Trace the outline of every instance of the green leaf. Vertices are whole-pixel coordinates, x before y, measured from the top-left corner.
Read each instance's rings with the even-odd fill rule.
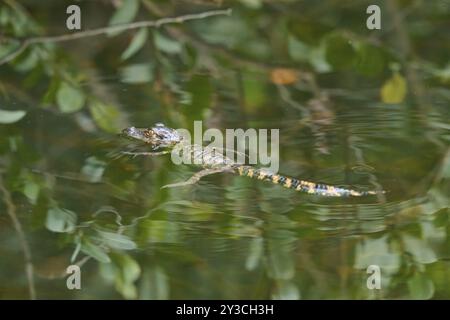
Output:
[[[42,102],[45,104],[50,104],[54,102],[56,98],[57,93],[60,86],[60,81],[57,77],[53,77],[48,88],[43,97]]]
[[[5,57],[12,52],[18,49],[20,45],[19,43],[14,42],[10,42],[8,43],[0,43],[0,59]]]
[[[12,13],[10,18],[13,22],[12,24],[13,30],[13,34],[18,37],[25,37],[36,32],[41,30],[40,26],[36,23],[28,13],[24,7],[14,2],[9,2],[11,3]]]
[[[450,179],[450,153],[447,152],[447,154],[444,159],[443,159],[441,172],[439,174],[440,179]],[[450,127],[448,130],[450,131]]]
[[[273,233],[273,238],[267,241],[268,260],[268,274],[270,278],[278,280],[288,280],[293,278],[295,274],[295,265],[294,260],[292,256],[289,243],[292,243],[294,235],[290,231],[284,230],[280,230]]]
[[[239,0],[240,2],[249,8],[253,9],[257,9],[261,8],[262,4],[262,0]]]
[[[29,179],[27,182],[26,180],[23,190],[24,195],[29,199],[32,204],[36,204],[37,199],[39,194],[40,188],[39,184]]]
[[[291,35],[288,38],[288,52],[291,58],[296,61],[304,62],[308,61],[308,59],[312,50],[312,48],[307,44],[301,41],[295,37]]]
[[[54,232],[63,233],[70,232],[74,230],[76,225],[77,215],[73,212],[69,210],[57,207],[53,207],[48,210],[45,224],[47,229]]]
[[[16,122],[23,118],[26,114],[26,112],[21,110],[11,111],[4,110],[0,110],[0,124],[7,124]]]
[[[144,45],[147,39],[148,35],[148,29],[146,28],[141,28],[134,36],[132,40],[126,50],[122,53],[121,58],[123,60],[125,60],[129,58],[139,51]]]
[[[149,269],[145,269],[144,273],[140,282],[139,299],[146,300],[165,300],[169,299],[170,295],[170,290],[169,279],[167,275],[161,267],[157,266]]]
[[[100,275],[107,284],[112,285],[115,283],[117,276],[118,270],[117,272],[118,267],[114,263],[103,263],[99,265],[99,273]],[[113,260],[109,261],[112,262],[112,261]],[[109,255],[108,258],[109,260]]]
[[[435,290],[433,282],[424,274],[420,273],[416,273],[413,277],[408,280],[408,287],[410,295],[412,299],[423,300],[432,298]]]
[[[354,62],[356,54],[352,44],[350,40],[343,36],[336,33],[334,33],[326,38],[326,60],[335,70],[339,70],[346,69],[352,66]]]
[[[251,271],[257,268],[263,254],[264,248],[263,246],[264,244],[263,238],[259,237],[258,237],[251,240],[250,245],[249,252],[246,261],[245,266],[247,270]]]
[[[140,275],[141,271],[140,267],[137,261],[132,258],[128,255],[123,254],[125,255],[121,255],[120,264],[122,268],[123,280],[127,283],[132,283],[138,279]]]
[[[39,61],[39,57],[37,53],[37,50],[31,49],[30,49],[26,55],[22,58],[20,58],[18,62],[15,64],[15,68],[17,71],[24,72],[29,71],[35,67]]]
[[[393,76],[384,83],[381,89],[381,98],[382,102],[389,104],[397,104],[403,102],[405,98],[407,91],[407,85],[405,80],[403,76],[396,72]]]
[[[136,64],[130,65],[125,67],[120,70],[121,77],[121,81],[125,83],[133,83],[131,84],[151,82],[153,79],[153,65],[146,63],[142,64]]]
[[[277,281],[277,285],[272,295],[272,299],[279,300],[297,300],[301,298],[300,292],[298,288],[295,284],[290,281]]]
[[[134,283],[139,277],[141,273],[141,269],[137,261],[125,254],[115,254],[113,257],[113,261],[116,265],[116,269],[115,284],[117,291],[121,293],[125,299],[137,299],[137,291],[136,287]]]
[[[190,102],[189,108],[186,109],[187,115],[190,119],[194,120],[202,118],[204,110],[207,110],[210,106],[213,93],[213,89],[210,77],[207,77],[203,75],[194,75],[189,81],[186,85],[185,89],[192,94],[192,99]]]
[[[106,163],[100,160],[99,160],[95,157],[90,157],[86,159],[86,164],[82,167],[81,171],[83,175],[87,176],[89,181],[92,182],[97,182],[101,181],[103,174],[105,169]]]
[[[56,98],[60,111],[64,113],[68,113],[75,112],[83,108],[85,101],[85,96],[83,92],[79,89],[71,85],[66,82],[62,82],[58,90]]]
[[[357,71],[364,75],[371,76],[380,74],[384,70],[385,66],[385,58],[383,53],[381,49],[375,46],[368,44],[363,44],[358,47],[357,53],[357,57],[355,62],[355,66]]]
[[[95,122],[99,127],[105,131],[113,133],[117,133],[121,126],[121,115],[119,109],[115,106],[110,104],[106,104],[96,100],[94,100],[89,103],[89,110]]]
[[[359,269],[366,269],[370,265],[374,264],[377,265],[388,274],[394,274],[399,270],[401,262],[399,253],[392,249],[392,244],[388,242],[388,236],[384,236],[380,238],[368,238],[360,242],[356,245],[355,254],[354,268]]]
[[[106,245],[112,248],[122,250],[132,250],[137,248],[137,244],[128,237],[122,234],[110,232],[100,230],[96,230],[101,237]]]
[[[314,47],[310,45],[305,42],[301,41],[291,34],[288,38],[288,51],[289,55],[293,60],[301,62],[307,62],[313,66],[315,70],[322,73],[325,72],[329,72],[332,68],[326,60],[326,50],[324,42],[320,46]]]
[[[314,68],[317,72],[322,73],[331,72],[332,68],[329,64],[326,59],[326,49],[324,44],[321,44],[321,45],[313,49],[310,54],[309,61],[309,62]]]
[[[183,47],[181,43],[164,36],[160,33],[158,32],[154,32],[154,39],[156,47],[160,50],[167,53],[172,54],[176,54],[181,52]]]
[[[442,83],[450,84],[450,63],[449,63],[444,67],[434,67],[434,66],[429,69],[431,69],[430,71],[435,77],[439,78]]]
[[[157,242],[176,243],[179,239],[179,225],[171,221],[163,220],[144,220],[140,225],[146,236],[146,240],[150,242]]]
[[[81,251],[95,259],[100,262],[105,263],[109,263],[112,261],[111,260],[105,250],[97,245],[94,244],[86,239],[84,239],[82,243],[81,250]]]
[[[109,22],[109,26],[116,25],[125,24],[133,21],[138,11],[139,7],[139,0],[127,0],[122,2],[121,6],[117,9],[111,18]],[[117,31],[107,32],[108,36],[115,36],[124,31]]]
[[[435,217],[433,223],[435,227],[444,227],[449,225],[450,208],[444,208],[434,213]]]
[[[121,253],[113,252],[111,255],[112,264],[100,264],[100,274],[108,284],[114,284],[117,291],[126,299],[137,299],[137,289],[134,283],[139,279],[141,273],[141,269],[137,261],[128,255]]]
[[[11,13],[9,9],[10,8],[5,7],[1,7],[0,10],[0,24],[1,26],[5,26],[10,21]]]
[[[258,73],[250,72],[246,72],[242,74],[242,81],[244,97],[245,107],[246,111],[250,113],[254,113],[264,105],[267,99],[267,83],[263,81]]]
[[[438,260],[438,258],[431,245],[422,239],[417,238],[403,233],[402,237],[405,249],[404,250],[408,252],[413,256],[415,261],[422,264],[429,264],[433,263]]]
[[[228,17],[217,17],[207,22],[199,20],[197,24],[193,24],[193,26],[201,36],[205,40],[210,43],[223,45],[228,48],[236,48],[241,43],[245,45],[249,41],[251,41],[254,36],[254,30],[250,27],[250,23],[247,23],[244,19],[240,18],[236,15],[233,15]]]

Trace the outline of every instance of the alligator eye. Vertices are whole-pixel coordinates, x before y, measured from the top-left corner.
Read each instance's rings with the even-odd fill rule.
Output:
[[[145,137],[151,138],[153,134],[154,133],[150,130],[145,130],[143,133]]]

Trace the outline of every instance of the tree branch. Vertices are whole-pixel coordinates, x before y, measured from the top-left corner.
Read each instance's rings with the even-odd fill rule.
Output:
[[[6,205],[7,213],[12,221],[22,247],[25,263],[25,269],[28,282],[29,295],[31,300],[36,300],[36,292],[34,282],[34,274],[31,253],[26,237],[21,224],[16,214],[16,208],[11,198],[10,192],[6,188],[3,182],[3,179],[0,173],[0,190],[3,195],[3,199]]]
[[[43,43],[53,43],[73,40],[107,34],[112,32],[116,32],[146,27],[153,27],[158,28],[166,24],[180,24],[187,21],[207,18],[212,16],[225,15],[231,15],[232,11],[231,8],[223,10],[213,10],[200,13],[183,15],[184,16],[162,18],[154,21],[142,21],[105,27],[55,36],[40,36],[26,39],[22,41],[19,47],[1,59],[0,60],[0,65],[7,63],[15,58],[31,45]]]

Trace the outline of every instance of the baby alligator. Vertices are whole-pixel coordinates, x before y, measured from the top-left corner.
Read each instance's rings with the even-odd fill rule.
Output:
[[[180,155],[184,152],[189,152],[193,163],[201,163],[203,169],[184,182],[166,185],[162,188],[191,185],[197,182],[203,177],[212,174],[222,172],[229,172],[261,180],[268,181],[278,184],[290,189],[315,195],[335,197],[355,196],[353,197],[373,195],[385,192],[382,191],[359,191],[301,180],[276,174],[264,169],[261,169],[246,165],[237,164],[231,159],[225,156],[220,152],[213,148],[204,148],[200,146],[190,144],[185,142],[182,135],[175,130],[167,127],[163,124],[157,123],[153,128],[140,128],[130,127],[123,130],[122,135],[128,138],[146,143],[151,147],[152,152],[122,152],[125,154],[136,156],[140,155],[149,156],[156,156],[170,153],[175,148],[180,148]]]

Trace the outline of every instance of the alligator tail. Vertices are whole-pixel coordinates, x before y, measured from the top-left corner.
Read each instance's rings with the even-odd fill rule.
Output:
[[[301,180],[276,174],[263,169],[254,168],[250,166],[236,166],[235,170],[237,174],[260,180],[272,182],[272,183],[281,185],[284,187],[313,195],[316,195],[332,197],[357,197],[381,194],[385,191],[357,191],[355,190],[342,188],[324,184],[318,184],[308,181]]]

